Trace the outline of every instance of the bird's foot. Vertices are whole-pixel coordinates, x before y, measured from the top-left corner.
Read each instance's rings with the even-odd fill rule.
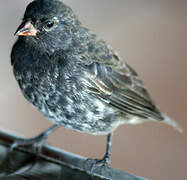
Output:
[[[86,160],[89,165],[89,170],[93,180],[94,178],[94,174],[103,175],[105,177],[110,177],[111,180],[113,178],[111,178],[112,176],[110,172],[110,165],[109,167],[110,162],[110,158],[108,156],[104,156],[104,158],[102,159],[88,159]]]
[[[109,166],[110,160],[108,157],[104,157],[103,159],[94,159],[92,160],[93,166],[95,165],[96,166],[100,166],[98,167],[105,166]]]
[[[41,150],[42,145],[45,143],[46,139],[46,135],[45,133],[41,133],[41,134],[33,138],[27,139],[17,139],[11,146],[9,150],[9,152],[11,152],[16,148],[22,146],[31,146],[32,148],[32,152],[35,153],[39,153]]]
[[[23,146],[32,146],[33,150],[32,152],[35,153],[39,153],[41,150],[41,148],[45,142],[49,134],[50,134],[54,131],[59,127],[60,127],[60,124],[56,124],[52,126],[37,136],[33,138],[27,139],[17,139],[11,146],[9,152],[12,152],[16,147]]]

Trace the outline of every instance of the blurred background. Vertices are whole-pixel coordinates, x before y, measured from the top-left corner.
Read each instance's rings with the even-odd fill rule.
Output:
[[[135,126],[129,125],[119,127],[115,133],[113,138],[112,155],[112,167],[120,169],[137,175],[146,177],[152,180],[183,180],[187,179],[187,120],[187,71],[187,0],[101,0],[64,0],[64,2],[71,6],[84,24],[97,34],[104,39],[116,49],[119,53],[139,74],[142,78],[147,88],[160,109],[168,114],[181,124],[184,129],[183,135],[179,133],[172,128],[164,124],[154,123],[147,123]],[[12,69],[10,62],[10,54],[11,48],[16,38],[13,34],[19,25],[26,6],[31,1],[27,0],[5,0],[1,2],[0,11],[0,60],[0,128],[4,130],[12,132],[29,137],[35,136],[52,124],[47,120],[34,108],[24,99],[13,76]],[[48,142],[51,144],[72,152],[91,158],[101,158],[105,151],[106,139],[104,136],[98,137],[79,133],[62,127],[49,137]]]

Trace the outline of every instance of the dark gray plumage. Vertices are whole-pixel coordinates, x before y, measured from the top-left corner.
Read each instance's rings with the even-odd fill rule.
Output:
[[[24,23],[19,27],[16,33],[19,37],[12,50],[11,61],[16,79],[26,99],[39,109],[42,114],[53,122],[72,129],[79,131],[97,135],[106,135],[110,134],[121,124],[127,123],[132,124],[140,123],[146,121],[160,121],[165,122],[179,129],[180,127],[157,109],[153,103],[141,80],[134,70],[122,60],[112,48],[82,25],[71,9],[62,2],[55,0],[36,0],[28,5],[23,20]]]

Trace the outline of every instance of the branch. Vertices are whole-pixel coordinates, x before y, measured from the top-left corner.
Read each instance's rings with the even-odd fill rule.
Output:
[[[16,139],[21,138],[9,134],[0,130],[0,179],[7,180],[55,180],[73,180],[78,179],[85,180],[92,179],[91,172],[90,173],[91,162],[87,161],[82,157],[48,145],[44,145],[39,153],[33,153],[31,148],[27,147],[17,148],[12,152],[10,154],[9,149],[10,146]],[[102,170],[102,168],[98,168],[94,169],[94,180],[114,179],[115,180],[146,180],[146,179],[135,176],[110,167],[109,169],[104,169],[105,171]]]

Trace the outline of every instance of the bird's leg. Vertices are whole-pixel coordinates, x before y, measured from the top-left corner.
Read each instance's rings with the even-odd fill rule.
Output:
[[[110,168],[109,166],[111,153],[112,137],[112,133],[110,133],[109,135],[108,133],[107,140],[106,152],[103,158],[101,159],[97,159],[91,160],[91,165],[90,172],[93,180],[94,178],[93,179],[94,175],[94,171],[96,170],[96,173],[98,168],[101,170],[99,170],[101,173],[107,175],[105,174],[109,174],[109,177],[113,176],[110,173]]]
[[[107,137],[107,146],[105,155],[103,159],[104,159],[107,164],[111,163],[110,162],[111,151],[112,139],[112,134],[109,134]]]
[[[60,125],[61,124],[56,124],[52,126],[37,136],[33,138],[27,139],[17,139],[11,146],[9,151],[12,152],[16,147],[21,146],[32,145],[34,147],[34,151],[38,151],[37,150],[39,151],[41,147],[44,143],[48,135],[55,131]]]
[[[106,153],[105,153],[104,157],[100,160],[96,159],[95,162],[96,165],[108,165],[110,162],[111,151],[112,139],[112,134],[108,134],[107,139]]]
[[[110,169],[109,165],[110,161],[111,150],[112,140],[112,133],[110,134],[108,134],[107,139],[107,143],[106,152],[103,158],[101,159],[89,159],[85,160],[88,162],[91,161],[91,164],[89,163],[91,166],[92,167],[88,166],[90,167],[89,170],[92,176],[93,179],[94,171],[100,167],[102,168],[99,170],[103,171],[104,169],[104,174],[110,173]],[[87,167],[86,168],[87,170]]]

